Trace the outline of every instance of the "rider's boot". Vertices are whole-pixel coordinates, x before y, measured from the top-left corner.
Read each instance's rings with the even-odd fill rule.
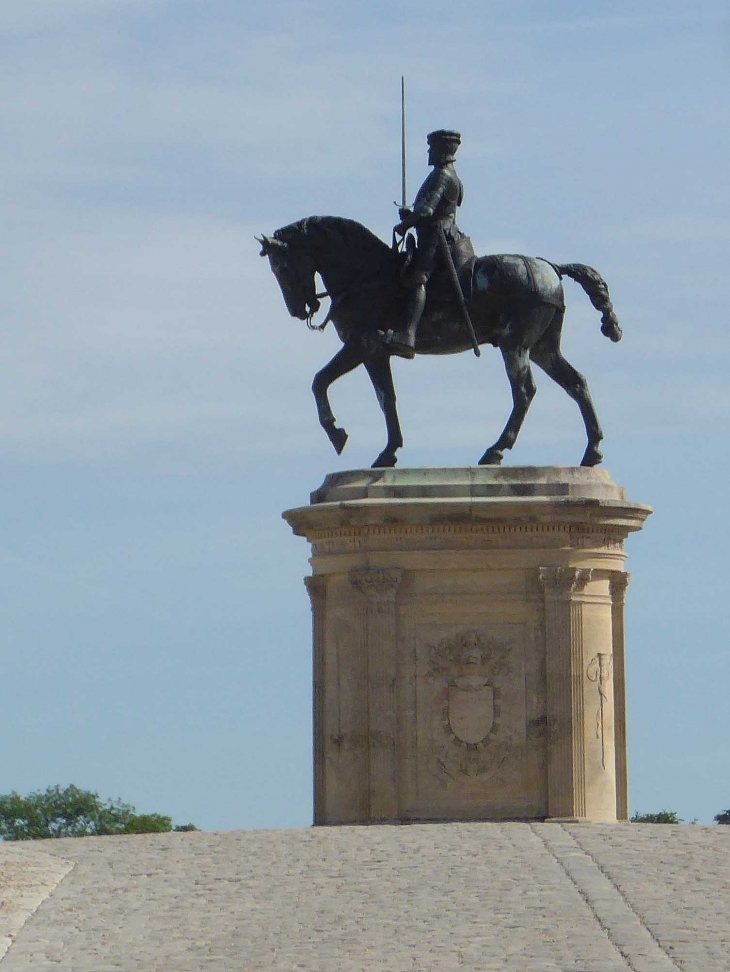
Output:
[[[403,329],[389,330],[385,336],[385,344],[392,353],[403,358],[412,359],[415,355],[415,343],[418,324],[422,315],[426,299],[426,292],[425,285],[419,285],[411,290],[406,311],[406,324]]]

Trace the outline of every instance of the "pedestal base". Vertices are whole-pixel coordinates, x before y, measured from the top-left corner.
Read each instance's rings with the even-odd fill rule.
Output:
[[[642,526],[651,508],[627,502],[624,491],[604,471],[581,468],[463,468],[354,471],[329,475],[309,505],[283,514],[294,530],[312,543],[314,575],[307,578],[314,619],[315,824],[339,824],[433,820],[556,819],[611,821],[628,818],[625,712],[623,611],[625,586],[623,539]]]

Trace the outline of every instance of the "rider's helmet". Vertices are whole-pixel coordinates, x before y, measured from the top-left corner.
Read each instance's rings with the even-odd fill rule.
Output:
[[[457,151],[461,142],[461,135],[457,131],[440,129],[432,132],[427,135],[427,140],[429,147],[429,155],[435,160],[442,162],[453,162]]]

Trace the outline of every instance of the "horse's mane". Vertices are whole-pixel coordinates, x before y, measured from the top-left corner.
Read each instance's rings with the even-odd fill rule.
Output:
[[[349,249],[357,249],[381,258],[391,252],[389,246],[363,225],[354,220],[342,217],[330,216],[309,216],[276,230],[273,237],[284,242],[291,242],[300,236],[310,237],[319,233],[334,239],[336,243]]]

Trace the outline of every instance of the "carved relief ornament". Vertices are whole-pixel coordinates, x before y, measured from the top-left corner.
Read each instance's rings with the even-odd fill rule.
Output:
[[[402,579],[403,571],[399,568],[353,568],[349,575],[350,582],[354,589],[372,601],[393,600]]]
[[[593,572],[592,568],[578,568],[563,566],[559,567],[539,567],[539,579],[546,593],[556,597],[569,597],[573,594],[580,593],[585,590],[592,577]]]
[[[533,546],[537,539],[541,546],[562,548],[568,546],[574,549],[600,549],[623,550],[624,531],[603,527],[585,527],[573,524],[434,524],[369,525],[357,528],[348,527],[314,530],[309,537],[318,555],[360,552],[367,542],[383,549],[397,548],[405,538],[416,540],[430,550],[452,546],[456,536],[460,546],[476,547],[520,548]]]
[[[606,709],[609,703],[608,698],[608,691],[612,675],[613,658],[609,653],[598,653],[589,661],[586,673],[587,679],[596,685],[598,696],[598,702],[596,716],[596,739],[600,740],[601,746],[601,754],[602,768],[606,770],[606,746],[605,729]]]
[[[304,582],[313,607],[323,602],[326,595],[326,581],[324,577],[319,575],[304,576]]]
[[[609,582],[611,596],[616,601],[624,600],[631,576],[629,572],[615,572],[611,574]]]
[[[429,668],[425,677],[434,685],[432,741],[438,776],[447,778],[455,776],[476,777],[484,775],[504,775],[505,765],[508,773],[512,752],[511,740],[500,738],[501,681],[513,674],[512,645],[495,639],[478,631],[470,631],[445,638],[429,647]]]

